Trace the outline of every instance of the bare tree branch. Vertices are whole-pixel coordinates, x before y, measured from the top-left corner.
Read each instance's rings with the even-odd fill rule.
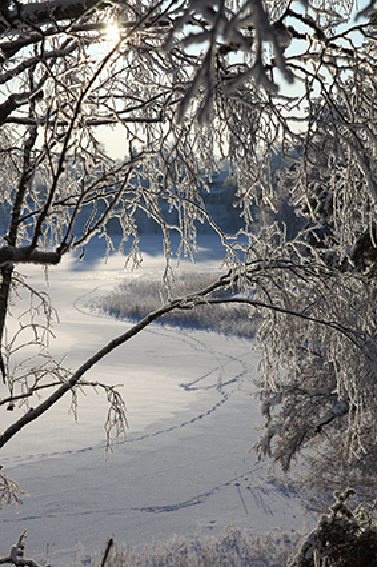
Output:
[[[58,252],[52,252],[36,250],[32,250],[29,246],[18,248],[10,246],[0,247],[0,266],[5,264],[26,263],[31,263],[45,265],[55,265],[60,262],[61,256]]]

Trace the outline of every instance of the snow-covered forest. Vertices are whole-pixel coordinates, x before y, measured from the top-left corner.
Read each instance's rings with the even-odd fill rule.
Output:
[[[0,506],[7,537],[11,511],[24,499],[22,478],[52,486],[58,477],[47,467],[42,475],[25,456],[59,454],[84,448],[74,433],[64,441],[65,449],[51,449],[66,397],[74,418],[89,410],[86,427],[95,429],[100,406],[104,412],[105,430],[98,437],[116,472],[117,444],[124,439],[132,416],[128,408],[136,379],[118,386],[120,374],[147,368],[154,388],[162,390],[169,363],[177,375],[198,372],[204,391],[217,391],[212,407],[221,407],[236,390],[255,395],[259,415],[248,447],[269,481],[287,498],[279,509],[284,511],[290,490],[313,519],[336,501],[329,517],[306,540],[305,551],[294,560],[299,565],[338,565],[344,545],[352,565],[375,561],[375,534],[369,508],[375,497],[376,406],[376,201],[377,197],[376,14],[373,0],[360,6],[350,1],[176,0],[39,1],[6,0],[0,3],[0,377],[0,464]],[[156,421],[175,415],[175,421],[160,430],[173,432],[187,422],[183,412],[203,402],[186,397],[175,404],[160,397],[149,419],[135,428],[140,432]],[[170,344],[182,337],[164,371],[153,367],[157,358],[171,354]],[[165,394],[175,400],[176,388],[197,391],[187,375]],[[351,486],[363,506],[352,514],[346,504]],[[248,511],[237,472],[232,481],[246,516]],[[187,421],[197,426],[204,415],[213,417],[209,408]],[[160,510],[159,505],[135,505],[130,511]],[[247,421],[243,401],[232,411],[241,413],[244,432]],[[104,274],[97,257],[117,265]],[[49,506],[60,509],[53,497],[40,514],[43,522]],[[114,139],[121,148],[122,159],[110,152]],[[94,402],[96,391],[104,395],[106,409]],[[88,503],[89,486],[80,482],[80,493]],[[219,361],[207,376],[208,356]],[[229,435],[225,444],[229,453],[236,438]],[[186,507],[201,500],[187,494]],[[95,443],[86,431],[85,449]],[[91,470],[89,460],[74,470]],[[95,467],[90,487],[99,485]],[[199,466],[187,448],[187,462]],[[202,346],[184,354],[188,343]],[[123,443],[118,454],[127,455],[128,443]],[[187,484],[197,494],[213,494]],[[195,432],[195,446],[206,427]],[[140,353],[137,364],[131,362],[135,350]],[[26,475],[16,469],[18,458]],[[219,379],[205,383],[217,371]],[[218,478],[218,487],[231,482]]]

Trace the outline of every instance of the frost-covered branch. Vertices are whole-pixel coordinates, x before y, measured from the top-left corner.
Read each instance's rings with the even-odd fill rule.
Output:
[[[32,263],[44,265],[55,265],[59,263],[61,258],[60,254],[56,252],[51,252],[39,250],[32,250],[29,246],[21,247],[6,246],[0,248],[0,265],[11,263],[17,264],[20,263]]]
[[[7,557],[0,558],[0,564],[11,564],[17,567],[40,567],[40,565],[33,560],[24,558],[25,540],[27,537],[27,530],[25,530],[20,536],[18,541],[11,549],[10,555]],[[51,567],[48,563],[46,567]]]
[[[21,496],[28,495],[28,493],[20,489],[17,483],[10,479],[3,473],[1,471],[2,467],[0,464],[0,510],[6,505],[10,505],[15,502],[17,508],[19,508],[22,503]],[[5,563],[8,561],[3,561],[1,562]]]
[[[5,430],[0,436],[0,448],[4,446],[9,440],[25,426],[39,417],[50,408],[69,391],[75,388],[82,376],[92,368],[97,363],[116,348],[128,341],[155,320],[177,307],[177,304],[165,306],[144,318],[141,322],[134,326],[128,331],[111,341],[86,361],[72,376],[67,382],[63,384],[52,394],[36,408],[30,410],[17,421]]]
[[[18,94],[14,93],[9,96],[0,106],[0,124],[4,123],[12,112],[22,106],[27,104],[34,99],[38,99],[42,96],[41,93],[42,85],[39,85],[31,92],[22,93]]]

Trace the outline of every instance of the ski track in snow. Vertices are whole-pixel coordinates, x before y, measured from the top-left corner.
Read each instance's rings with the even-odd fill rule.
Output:
[[[213,487],[205,493],[198,494],[185,501],[169,504],[162,506],[152,506],[121,508],[102,509],[94,511],[85,511],[65,514],[69,516],[103,515],[121,516],[128,511],[135,511],[159,514],[165,512],[174,512],[186,508],[198,505],[203,503],[216,493],[221,491],[226,488],[232,486],[236,487],[240,500],[247,516],[249,513],[243,496],[241,492],[241,485],[240,480],[248,481],[256,470],[256,468],[236,477],[237,481],[233,478]],[[280,491],[273,486],[267,490],[261,487],[255,488],[249,485],[243,488],[250,493],[257,507],[262,510],[264,514],[274,515],[270,506],[266,505],[263,501],[262,494],[279,494]],[[58,517],[58,514],[49,514],[42,516],[43,515],[22,516],[21,521],[41,519],[45,517],[52,518]],[[10,520],[5,520],[6,524]]]

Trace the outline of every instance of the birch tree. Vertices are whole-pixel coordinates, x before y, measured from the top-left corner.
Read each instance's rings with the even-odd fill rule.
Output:
[[[266,423],[257,451],[261,458],[269,454],[287,471],[293,458],[325,432],[341,431],[345,454],[358,460],[367,450],[366,438],[375,439],[376,416],[376,348],[374,283],[358,270],[352,254],[359,236],[368,230],[373,244],[376,209],[376,37],[372,2],[354,18],[353,2],[334,0],[330,3],[250,0],[178,1],[137,0],[114,2],[20,2],[16,0],[1,3],[0,16],[0,145],[2,206],[8,223],[0,244],[0,368],[7,390],[0,407],[25,411],[36,394],[55,383],[55,391],[0,434],[0,447],[68,392],[75,394],[77,384],[90,385],[90,367],[168,311],[203,305],[245,303],[253,315],[265,318],[255,337],[255,346],[262,349],[259,388]],[[140,263],[136,211],[144,211],[162,228],[166,259],[164,282],[169,288],[170,232],[179,232],[183,254],[195,252],[198,223],[208,222],[222,240],[227,274],[191,296],[171,300],[96,353],[72,374],[48,354],[47,343],[56,316],[46,293],[31,288],[21,274],[23,265],[31,262],[47,267],[59,263],[64,255],[78,249],[84,254],[87,242],[98,234],[112,247],[108,224],[114,218],[122,229],[121,251],[127,242],[130,262]],[[219,162],[227,157],[237,182],[237,206],[245,228],[228,235],[206,211],[202,195]],[[10,302],[19,288],[31,293],[34,303],[15,337],[5,337]],[[307,226],[288,240],[285,224],[274,220],[268,211],[278,212],[282,195],[288,193],[297,214],[306,216]],[[120,127],[124,134],[125,158],[117,161],[102,147],[98,126]],[[122,434],[126,426],[125,407],[119,392],[102,383],[110,398],[109,436]],[[312,198],[328,187],[325,201],[332,238],[315,245],[324,222]],[[13,355],[22,343],[35,349],[35,356],[16,366]],[[262,208],[262,221],[253,223],[252,208],[257,203]],[[273,167],[275,153],[281,152],[284,165],[277,174]],[[225,300],[212,293],[224,288],[238,292]],[[106,39],[110,24],[118,29],[115,41]],[[281,411],[272,416],[275,405]]]

